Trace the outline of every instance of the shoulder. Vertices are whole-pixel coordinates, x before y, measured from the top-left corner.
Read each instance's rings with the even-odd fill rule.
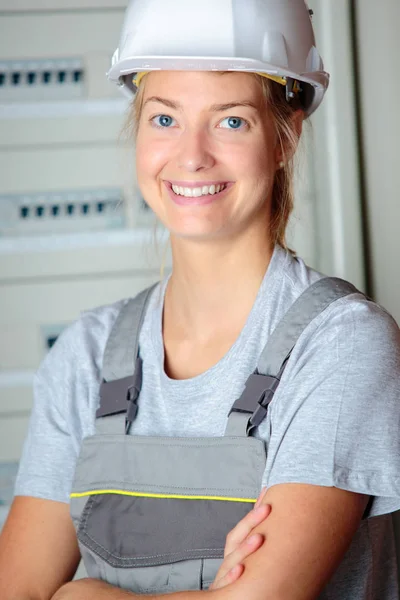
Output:
[[[67,432],[71,442],[78,451],[82,438],[94,434],[95,414],[99,404],[99,393],[103,372],[103,358],[107,342],[119,314],[132,298],[126,298],[115,302],[83,311],[78,318],[64,329],[53,346],[44,358],[35,374],[33,383],[34,399],[33,408],[34,420],[40,430],[47,426],[54,438],[54,430]]]
[[[98,307],[82,312],[78,318],[64,329],[53,346],[44,358],[35,374],[33,382],[34,399],[32,423],[37,422],[42,430],[51,423],[58,429],[67,431],[77,449],[83,436],[91,434],[94,424],[94,416],[98,403],[101,380],[103,355],[107,340],[117,316],[127,300],[122,300],[112,304]],[[51,430],[54,437],[53,426]]]
[[[314,319],[304,331],[299,341],[299,346],[312,345],[324,345],[331,344],[335,339],[339,347],[350,349],[352,340],[358,341],[358,344],[369,341],[364,348],[368,353],[374,347],[383,351],[389,349],[398,351],[400,342],[400,331],[396,322],[386,309],[361,293],[353,293],[337,300],[331,304]],[[290,307],[311,285],[327,276],[311,268],[299,257],[293,257],[287,251],[283,272],[284,295],[284,314]]]
[[[399,482],[400,364],[400,330],[392,316],[381,306],[359,293],[353,293],[335,301],[315,318],[303,331],[294,347],[271,406],[272,435],[269,450],[269,484],[295,482],[332,486],[376,497],[370,515],[379,515],[399,508],[400,487]]]
[[[36,372],[35,379],[36,385],[42,381],[48,386],[55,382],[60,385],[78,388],[81,392],[83,387],[96,389],[101,379],[104,353],[107,342],[119,315],[125,307],[147,292],[151,291],[151,302],[157,295],[158,284],[141,291],[135,296],[122,299],[115,302],[82,311],[79,317],[72,323],[66,326],[59,336],[51,349],[47,354]]]
[[[25,442],[16,485],[16,494],[34,496],[68,503],[71,484],[74,474],[75,462],[80,450],[82,439],[93,434],[95,430],[95,413],[98,405],[104,349],[109,335],[121,309],[129,300],[125,299],[105,306],[100,306],[83,312],[76,321],[66,327],[40,365],[34,379],[34,397],[32,411],[27,435]]]
[[[111,304],[97,307],[83,311],[74,322],[66,326],[57,339],[55,343],[42,362],[37,373],[38,377],[49,370],[65,368],[70,362],[83,369],[87,362],[101,369],[101,360],[108,337],[121,309],[130,299],[123,299]]]
[[[299,336],[295,344],[285,370],[277,397],[286,396],[285,391],[290,392],[291,401],[302,396],[303,401],[318,389],[318,394],[328,393],[332,387],[332,393],[337,399],[344,387],[346,394],[351,394],[353,389],[365,390],[365,386],[387,384],[388,378],[393,383],[391,395],[399,394],[400,383],[400,330],[395,320],[383,307],[359,293],[352,293],[333,302],[316,316],[305,328]],[[326,276],[308,267],[301,258],[294,257],[280,248],[279,281],[274,298],[272,333],[299,297],[313,284]],[[281,403],[275,402],[276,410]]]
[[[383,307],[359,293],[354,293],[339,299],[334,302],[314,320],[304,332],[302,342],[312,347],[314,345],[322,349],[328,347],[336,349],[336,358],[353,356],[357,352],[357,360],[360,364],[364,357],[369,363],[379,356],[384,357],[393,356],[400,360],[400,330],[395,320]]]

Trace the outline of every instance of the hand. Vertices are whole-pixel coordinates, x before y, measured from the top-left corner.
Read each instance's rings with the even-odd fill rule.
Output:
[[[260,534],[250,535],[254,529],[256,527],[269,516],[271,509],[271,505],[261,504],[266,492],[264,487],[254,507],[235,527],[227,536],[224,554],[224,560],[219,570],[213,583],[209,589],[214,590],[219,589],[235,582],[242,574],[244,570],[243,560],[261,547],[264,541],[264,537]]]

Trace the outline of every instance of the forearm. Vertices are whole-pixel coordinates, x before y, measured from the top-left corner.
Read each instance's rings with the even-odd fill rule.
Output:
[[[34,596],[30,594],[19,595],[15,595],[3,594],[1,588],[0,590],[0,596],[1,600],[41,600],[43,599],[38,596]]]
[[[51,600],[87,600],[93,598],[97,600],[134,600],[143,596],[118,588],[114,587],[95,579],[84,579],[68,583],[64,586],[53,596]],[[228,588],[224,588],[220,590],[210,591],[187,591],[168,594],[168,600],[203,600],[206,593],[207,597],[211,597],[216,600],[236,600],[232,594],[228,594],[224,591],[232,590],[233,585]],[[146,595],[147,600],[157,600],[160,598],[165,598],[164,594],[160,595]]]

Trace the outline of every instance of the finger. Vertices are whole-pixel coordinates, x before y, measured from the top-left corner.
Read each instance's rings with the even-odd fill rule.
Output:
[[[258,533],[252,535],[247,539],[235,550],[226,557],[223,562],[217,575],[218,580],[226,575],[228,572],[261,547],[264,542],[264,536]]]
[[[221,566],[217,576],[218,579],[225,576],[228,572],[261,547],[264,541],[264,537],[260,534],[253,534],[247,539],[236,549],[225,558]]]
[[[209,590],[214,590],[219,589],[233,583],[238,580],[244,571],[244,565],[238,564],[229,571],[223,576],[214,581],[212,585],[210,586]]]
[[[265,487],[263,487],[258,498],[256,503],[255,504],[254,509],[258,508],[258,507],[262,502],[262,501],[266,494],[267,490],[267,488]]]
[[[255,527],[256,527],[268,517],[271,511],[270,505],[262,505],[251,511],[242,519],[228,535],[226,541],[224,553],[225,557],[237,549],[240,545],[251,533]]]
[[[250,511],[231,531],[228,535],[226,541],[224,555],[225,556],[231,553],[249,536],[253,529],[268,517],[271,511],[271,505],[262,505],[257,508]]]

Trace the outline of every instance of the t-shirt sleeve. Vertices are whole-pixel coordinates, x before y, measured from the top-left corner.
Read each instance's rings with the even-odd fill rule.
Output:
[[[270,435],[266,470],[263,483],[269,487],[281,483],[304,483],[335,487],[372,496],[365,516],[369,517],[389,513],[400,509],[400,334],[398,326],[389,314],[379,306],[358,296],[353,296],[336,302],[304,331],[293,352],[275,397],[270,407]]]
[[[35,375],[33,388],[34,396],[33,405],[27,434],[24,444],[15,486],[14,495],[31,496],[68,503],[77,458],[83,438],[94,433],[94,419],[100,382],[102,354],[109,327],[94,313],[87,312],[83,314],[78,320],[64,330],[41,364]]]

